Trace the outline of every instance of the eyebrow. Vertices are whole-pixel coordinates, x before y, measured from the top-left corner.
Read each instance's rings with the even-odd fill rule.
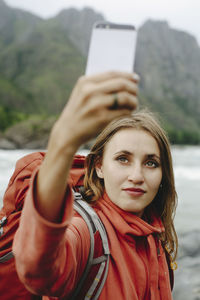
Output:
[[[159,156],[155,154],[148,154],[147,157],[150,158],[156,158],[160,160],[161,159],[160,156]]]
[[[116,155],[124,153],[123,154],[131,155],[134,154],[126,150],[121,150],[113,154]]]
[[[133,155],[133,153],[126,150],[121,150],[115,153],[114,154],[114,155],[123,154],[129,155]],[[146,154],[145,156],[149,159],[154,158],[158,158],[156,159],[161,160],[160,156],[156,154]]]

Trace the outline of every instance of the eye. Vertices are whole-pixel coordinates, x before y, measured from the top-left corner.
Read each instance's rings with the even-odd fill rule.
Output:
[[[120,156],[115,159],[120,162],[126,164],[124,163],[128,163],[129,160],[128,159],[126,156]]]
[[[159,167],[159,163],[157,161],[153,160],[149,160],[146,162],[145,163],[146,166],[151,168],[155,168]]]

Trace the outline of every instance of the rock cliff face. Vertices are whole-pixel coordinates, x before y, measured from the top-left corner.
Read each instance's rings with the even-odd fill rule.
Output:
[[[102,14],[96,12],[92,9],[88,7],[87,7],[82,10],[81,11],[74,8],[67,9],[62,11],[54,18],[48,21],[57,24],[57,25],[68,33],[69,37],[76,47],[79,49],[83,56],[87,56],[90,37],[92,29],[93,24],[97,21],[105,20]]]
[[[200,55],[200,49],[194,37],[184,32],[178,31],[170,28],[166,22],[147,21],[139,30],[135,69],[140,74],[142,79],[141,84],[141,89],[144,97],[148,99],[153,108],[161,111],[166,121],[175,125],[180,125],[182,129],[186,129],[195,126],[197,131],[200,127]],[[184,123],[179,121],[184,119]]]
[[[32,14],[19,9],[13,9],[7,6],[3,0],[0,0],[0,24],[1,44],[8,45],[13,43],[14,42],[18,42],[25,41],[26,39],[35,28],[39,22],[43,20],[42,19]]]

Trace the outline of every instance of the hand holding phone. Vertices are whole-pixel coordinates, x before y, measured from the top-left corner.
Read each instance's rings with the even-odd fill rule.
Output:
[[[86,70],[86,75],[90,75],[107,71],[119,71],[132,73],[134,68],[135,53],[136,45],[137,33],[134,26],[130,25],[126,25],[110,23],[106,22],[99,22],[94,25],[92,32],[90,43],[87,63]]]

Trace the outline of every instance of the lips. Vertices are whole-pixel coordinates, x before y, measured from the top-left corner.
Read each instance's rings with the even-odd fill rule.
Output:
[[[145,190],[138,188],[126,188],[122,190],[124,190],[124,191],[133,196],[142,196],[145,192],[146,194]]]

